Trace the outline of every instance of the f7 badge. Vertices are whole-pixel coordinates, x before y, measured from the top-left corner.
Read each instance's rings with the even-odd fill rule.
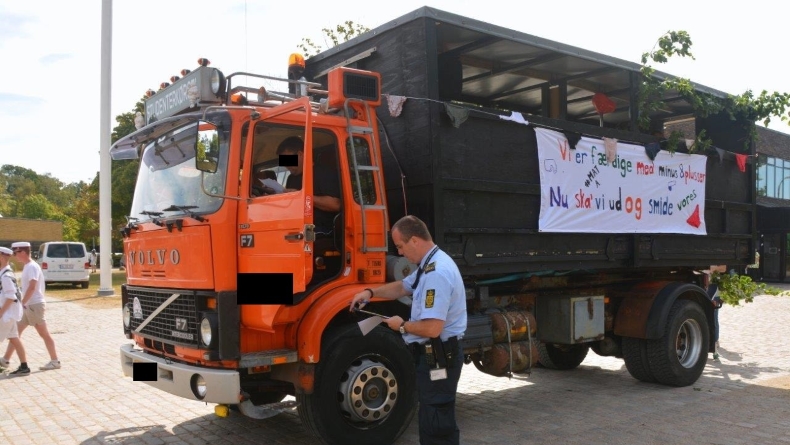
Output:
[[[240,247],[245,248],[249,248],[254,247],[254,235],[250,234],[240,235]]]

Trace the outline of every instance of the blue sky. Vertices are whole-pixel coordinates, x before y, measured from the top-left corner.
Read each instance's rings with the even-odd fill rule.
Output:
[[[634,62],[667,30],[687,30],[691,35],[696,61],[677,61],[657,68],[734,95],[749,90],[790,91],[785,55],[786,22],[777,2],[755,0],[742,7],[720,5],[706,8],[702,2],[668,0],[649,4],[624,0],[537,2],[438,0],[432,2],[403,0],[385,5],[345,1],[275,2],[271,1],[140,0],[113,2],[112,127],[118,114],[129,111],[148,88],[154,88],[184,68],[194,69],[198,57],[205,57],[224,72],[249,71],[283,78],[289,53],[298,51],[296,46],[304,36],[322,43],[321,29],[349,20],[374,28],[425,5],[464,16]],[[66,2],[59,0],[2,1],[0,8],[0,164],[15,164],[57,177],[66,183],[92,179],[99,168],[99,134],[101,0]],[[771,128],[790,133],[789,125],[777,121]]]

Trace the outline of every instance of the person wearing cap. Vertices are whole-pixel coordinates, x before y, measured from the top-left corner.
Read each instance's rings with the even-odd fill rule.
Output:
[[[13,376],[21,376],[30,374],[30,369],[27,364],[25,350],[19,336],[17,323],[22,317],[22,304],[20,300],[21,294],[17,285],[14,273],[9,263],[12,255],[12,250],[6,247],[0,247],[0,344],[7,338],[16,351],[21,363],[18,369],[9,374]],[[5,363],[1,368],[7,367],[8,363]]]
[[[95,273],[97,269],[97,263],[98,259],[97,254],[95,249],[92,249],[90,254],[89,257],[89,263],[92,270],[91,273]]]
[[[30,254],[31,246],[29,242],[16,242],[11,245],[13,253],[17,260],[24,264],[22,275],[22,303],[24,311],[22,318],[17,325],[20,338],[25,329],[29,326],[34,326],[36,330],[43,340],[50,356],[51,361],[38,369],[42,370],[60,369],[61,364],[57,356],[54,341],[48,330],[45,317],[46,306],[44,295],[45,283],[42,270],[38,264],[32,260]],[[0,360],[0,366],[7,366],[9,360],[15,349],[15,345],[10,343],[4,355]]]

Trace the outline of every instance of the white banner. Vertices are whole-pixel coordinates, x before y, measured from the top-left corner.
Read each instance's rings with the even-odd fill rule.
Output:
[[[540,128],[535,128],[540,166],[541,202],[539,228],[541,232],[606,233],[674,233],[706,235],[704,215],[705,206],[706,164],[707,158],[703,156],[659,151],[654,160],[650,160],[643,146],[610,141],[609,160],[604,140],[582,137],[573,150],[562,133]]]

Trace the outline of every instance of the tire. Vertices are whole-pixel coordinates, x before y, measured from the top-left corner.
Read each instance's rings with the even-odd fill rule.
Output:
[[[673,305],[669,313],[663,336],[659,340],[647,340],[647,355],[650,369],[658,382],[665,385],[681,387],[690,385],[696,381],[702,373],[707,361],[707,352],[710,339],[707,319],[701,307],[694,302],[687,300],[678,300]]]
[[[631,376],[638,380],[648,383],[655,383],[656,379],[651,372],[647,355],[647,340],[635,338],[625,337],[622,340],[622,348],[623,358],[627,369]]]
[[[413,358],[400,337],[387,329],[379,326],[365,336],[361,335],[357,325],[350,325],[327,334],[322,346],[322,356],[315,372],[315,385],[313,394],[297,394],[298,409],[301,420],[314,435],[326,444],[380,445],[393,443],[405,431],[415,414],[417,405],[416,376]]]
[[[586,356],[589,350],[588,344],[566,345],[556,346],[552,344],[543,343],[539,343],[538,348],[539,362],[546,368],[560,370],[567,370],[574,369],[582,363]]]
[[[82,282],[81,284],[81,288],[83,289],[87,289],[89,286],[89,282],[85,281],[87,282]]]

